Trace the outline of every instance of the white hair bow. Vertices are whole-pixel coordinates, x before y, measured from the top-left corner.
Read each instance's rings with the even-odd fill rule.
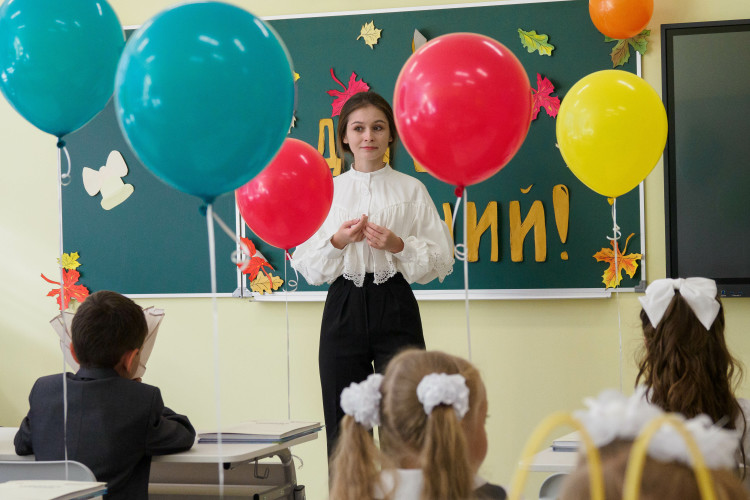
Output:
[[[634,441],[650,421],[664,414],[662,409],[648,401],[645,387],[639,385],[632,396],[628,397],[615,390],[605,390],[596,398],[588,398],[583,401],[587,409],[574,411],[572,415],[583,424],[596,446],[600,448],[618,439],[629,441]],[[674,415],[684,423],[685,427],[694,439],[709,469],[732,468],[736,466],[735,453],[739,443],[741,432],[737,430],[729,430],[712,424],[711,419],[704,414],[688,420],[681,415]],[[686,444],[680,434],[671,426],[665,423],[654,435],[648,447],[649,456],[665,462],[678,462],[692,466],[692,457]]]
[[[365,381],[358,383],[352,383],[342,391],[340,400],[341,406],[345,414],[353,417],[357,422],[368,430],[380,424],[380,406],[381,396],[380,387],[384,376],[380,374],[370,374]]]
[[[678,290],[700,322],[706,329],[710,329],[720,310],[720,303],[716,300],[717,290],[716,284],[712,279],[702,278],[691,278],[681,279],[660,279],[653,282],[647,287],[645,296],[639,297],[642,306],[654,328],[657,327],[674,296],[674,290]]]
[[[469,390],[466,384],[465,378],[459,374],[450,375],[443,373],[433,373],[427,375],[422,379],[417,387],[417,395],[418,399],[423,405],[426,414],[430,415],[435,406],[442,404],[449,405],[453,407],[459,420],[463,418],[468,411],[469,407]]]

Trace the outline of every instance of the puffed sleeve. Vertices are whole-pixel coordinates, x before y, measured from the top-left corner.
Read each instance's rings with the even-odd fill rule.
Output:
[[[343,273],[344,265],[344,250],[335,248],[331,243],[331,238],[345,220],[344,215],[334,208],[329,214],[322,226],[314,235],[305,242],[296,247],[292,255],[291,266],[304,276],[308,283],[315,286],[332,282]]]
[[[415,282],[425,284],[437,278],[440,282],[452,272],[454,263],[453,252],[453,243],[448,226],[440,217],[425,187],[420,185],[416,202],[408,205],[409,214],[411,221],[407,234],[399,235],[404,242],[404,250],[392,255],[397,259],[399,270],[409,283]]]

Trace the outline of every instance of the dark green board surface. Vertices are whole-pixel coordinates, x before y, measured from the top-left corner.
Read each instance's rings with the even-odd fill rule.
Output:
[[[414,28],[430,39],[451,32],[478,32],[492,37],[504,44],[521,60],[535,89],[537,72],[551,80],[561,100],[570,87],[587,74],[612,67],[609,54],[612,47],[590,22],[587,1],[567,1],[411,10],[362,12],[268,20],[287,45],[297,73],[296,122],[290,136],[318,146],[320,119],[331,118],[331,89],[343,90],[330,76],[331,67],[340,81],[347,83],[352,72],[391,101],[397,74],[410,53]],[[63,188],[65,252],[79,251],[83,284],[94,290],[108,288],[131,294],[190,294],[210,292],[208,246],[205,216],[199,214],[200,200],[167,187],[143,167],[126,144],[110,107],[85,127],[65,138],[73,161],[73,183]],[[594,260],[593,254],[610,244],[606,237],[612,235],[611,208],[606,199],[584,186],[566,167],[555,145],[555,122],[543,109],[532,123],[525,143],[511,162],[495,176],[468,189],[469,201],[476,203],[479,218],[490,201],[498,203],[499,261],[490,261],[490,231],[481,237],[478,261],[469,264],[471,290],[548,289],[580,289],[603,290],[602,275],[607,265]],[[131,172],[122,180],[136,187],[132,197],[108,213],[98,206],[102,196],[90,197],[82,187],[80,172],[83,166],[99,169],[112,149],[121,150]],[[510,261],[509,205],[512,200],[520,202],[522,220],[535,200],[543,202],[546,220],[547,260],[535,262],[533,230],[525,237],[523,262]],[[627,252],[640,252],[642,242],[639,194],[637,189],[617,199],[617,221],[625,238],[633,232]],[[418,177],[427,187],[441,215],[443,202],[455,206],[454,188],[416,170],[403,145],[395,153],[394,168]],[[228,258],[235,244],[216,228],[218,292],[231,293],[237,289],[236,269]],[[566,185],[570,194],[569,231],[564,244],[557,230],[551,192],[556,184]],[[528,52],[519,40],[518,28],[548,35],[555,48],[551,57]],[[464,290],[463,265],[458,260],[453,273],[442,282],[413,286],[417,290]],[[248,231],[248,235],[276,269],[275,274],[284,277],[283,252],[265,244]],[[373,49],[357,38],[363,25],[372,21],[383,32]],[[233,196],[219,196],[215,208],[224,221],[234,228]],[[632,280],[625,275],[622,286],[628,288],[640,284],[640,268]],[[310,287],[300,276],[298,291],[323,291],[325,287]],[[460,211],[455,231],[457,242],[461,242],[462,227]],[[636,71],[634,55],[623,69]],[[569,260],[561,260],[561,252],[567,252]],[[327,135],[325,157],[329,156]],[[526,195],[520,191],[532,186]]]

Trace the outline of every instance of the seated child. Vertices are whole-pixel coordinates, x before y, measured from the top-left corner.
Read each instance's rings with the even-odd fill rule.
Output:
[[[147,325],[142,309],[130,299],[112,291],[100,291],[91,295],[78,308],[72,323],[72,351],[81,368],[75,375],[66,372],[67,400],[67,427],[64,433],[64,391],[62,374],[46,376],[36,380],[29,397],[30,408],[14,439],[16,453],[20,455],[34,454],[37,460],[62,460],[66,458],[87,464],[99,481],[107,482],[107,500],[147,500],[151,457],[187,450],[195,443],[195,431],[187,417],[176,414],[164,406],[159,389],[132,379],[138,367],[140,350],[147,333]]]
[[[384,375],[374,374],[360,384],[352,384],[341,393],[341,404],[346,416],[342,419],[339,438],[332,461],[331,500],[391,498],[395,500],[505,498],[504,490],[479,479],[476,474],[487,453],[487,439],[484,426],[488,407],[485,387],[477,369],[466,360],[440,352],[409,349],[395,356],[387,366]],[[377,448],[368,431],[378,424],[381,450]]]
[[[631,449],[634,441],[652,419],[664,414],[659,408],[647,402],[644,397],[644,390],[641,386],[630,399],[615,391],[605,391],[595,400],[587,400],[588,410],[573,413],[581,421],[599,450],[601,460],[605,499],[610,500],[622,500],[626,473]],[[665,425],[657,431],[651,439],[643,471],[638,498],[645,500],[701,500],[701,495],[686,443],[673,427]],[[711,475],[718,498],[730,500],[749,498],[735,472],[736,468],[735,454],[738,443],[738,431],[713,426],[707,416],[700,416],[683,422],[699,448]],[[586,456],[582,455],[581,460],[574,471],[564,480],[559,500],[579,500],[592,498],[590,487],[590,470]]]
[[[645,384],[647,399],[665,411],[679,413],[689,418],[702,414],[708,415],[713,422],[729,429],[737,429],[741,437],[738,458],[739,463],[746,463],[750,436],[747,430],[747,418],[750,414],[750,401],[735,397],[735,389],[742,377],[741,364],[731,355],[724,337],[725,321],[715,282],[707,278],[657,279],[649,285],[644,296],[639,298],[642,305],[641,317],[644,335],[644,344],[637,360],[639,369],[636,384]]]

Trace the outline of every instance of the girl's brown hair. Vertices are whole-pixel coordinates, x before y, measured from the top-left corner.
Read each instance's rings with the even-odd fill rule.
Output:
[[[742,435],[746,432],[744,414],[734,394],[743,376],[743,370],[740,362],[732,356],[727,347],[724,335],[725,320],[721,300],[718,314],[710,329],[706,330],[679,292],[675,290],[675,295],[656,328],[652,325],[645,311],[640,311],[644,335],[644,343],[637,357],[639,371],[636,380],[636,386],[641,380],[648,388],[648,400],[666,411],[681,413],[690,419],[702,413],[710,416],[713,421],[734,430],[739,416],[743,422]],[[745,453],[741,446],[743,463]]]
[[[342,142],[345,138],[350,115],[355,111],[366,106],[373,106],[383,112],[388,123],[390,133],[392,140],[389,146],[389,162],[392,166],[395,152],[397,139],[397,131],[393,111],[389,103],[381,96],[374,92],[360,92],[350,97],[341,108],[337,128],[337,144],[338,150],[346,155],[352,155],[352,151],[348,144]]]
[[[646,456],[640,488],[639,498],[643,500],[701,500],[701,496],[693,470],[688,466],[674,462],[662,462]],[[623,491],[629,456],[632,445],[631,441],[617,440],[599,449],[601,457],[605,499],[610,500],[619,500],[623,498]],[[560,500],[586,500],[591,498],[589,474],[590,470],[584,456],[573,472],[565,479],[560,496]],[[727,500],[747,499],[748,497],[740,480],[729,470],[710,470],[718,497]]]
[[[640,311],[645,341],[637,359],[639,368],[636,385],[642,380],[647,387],[649,400],[668,412],[677,412],[691,418],[703,413],[709,415],[714,422],[726,421],[724,426],[734,429],[737,417],[743,413],[733,393],[742,379],[742,368],[740,362],[733,357],[727,347],[724,335],[725,322],[722,305],[712,327],[708,331],[700,322],[679,292],[675,290],[675,295],[661,320],[655,329],[644,310]]]
[[[380,425],[379,432],[382,450],[378,450],[368,432],[347,415],[342,421],[338,443],[332,461],[332,477],[331,500],[341,500],[350,498],[372,499],[376,486],[380,485],[380,471],[396,468],[422,468],[424,483],[422,499],[467,499],[472,496],[474,475],[476,471],[472,469],[464,428],[486,397],[484,387],[477,369],[466,360],[441,352],[410,349],[395,356],[387,367],[381,387]],[[444,405],[436,406],[428,417],[417,397],[416,389],[422,378],[431,373],[462,374],[470,391],[469,411],[461,422],[452,407]]]

